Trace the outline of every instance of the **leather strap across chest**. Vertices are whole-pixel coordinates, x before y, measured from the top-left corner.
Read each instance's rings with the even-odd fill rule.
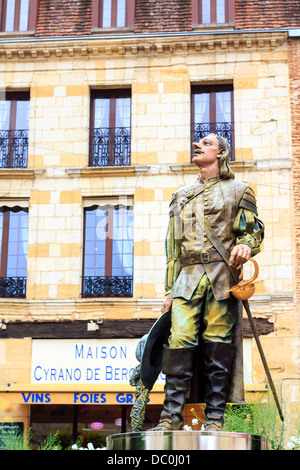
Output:
[[[204,219],[204,227],[202,227],[200,221],[195,212],[193,208],[191,203],[190,205],[192,209],[193,213],[204,232],[206,232],[208,237],[210,241],[217,251],[217,254],[222,258],[220,259],[224,260],[231,275],[235,283],[239,282],[238,274],[237,274],[236,270],[229,265],[229,261],[230,255],[228,251],[224,246],[205,218]]]

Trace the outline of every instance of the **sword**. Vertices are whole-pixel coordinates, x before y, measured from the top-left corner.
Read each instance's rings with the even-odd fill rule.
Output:
[[[256,329],[250,309],[249,305],[248,300],[242,300],[242,303],[246,311],[250,325],[257,345],[259,352],[268,380],[274,399],[280,418],[283,423],[284,419],[284,418],[279,401],[275,388],[269,368],[263,351],[259,337],[257,333]]]
[[[284,418],[276,391],[272,378],[261,344],[255,325],[251,312],[249,304],[248,299],[254,292],[254,286],[253,281],[257,278],[258,274],[258,266],[256,262],[253,258],[249,258],[255,266],[255,273],[253,277],[248,281],[242,281],[232,288],[230,290],[235,297],[241,300],[247,314],[248,318],[260,355],[275,402],[281,421],[284,421]],[[237,275],[231,268],[230,270],[232,276],[236,282],[238,282]],[[242,272],[239,278],[241,279],[243,275]],[[237,269],[241,269],[240,265]],[[247,289],[249,294],[246,294]],[[244,292],[246,295],[243,295]]]

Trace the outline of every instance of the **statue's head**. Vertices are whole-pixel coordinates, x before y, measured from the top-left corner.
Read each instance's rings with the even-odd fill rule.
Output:
[[[215,134],[211,133],[204,137],[198,142],[193,142],[194,152],[192,161],[200,170],[201,173],[205,168],[210,170],[210,174],[218,174],[223,179],[234,179],[234,175],[229,165],[231,152],[229,143],[225,138]]]

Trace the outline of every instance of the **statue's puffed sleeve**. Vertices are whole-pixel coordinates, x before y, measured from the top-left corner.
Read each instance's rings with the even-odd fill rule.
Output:
[[[166,261],[165,289],[166,294],[170,293],[180,271],[180,263],[181,241],[181,223],[180,212],[178,208],[177,201],[175,194],[174,194],[170,204],[169,211],[169,222],[165,241]]]
[[[249,186],[245,191],[240,201],[238,212],[233,225],[233,229],[236,234],[236,244],[244,243],[251,247],[251,256],[253,256],[260,252],[262,243],[264,236],[264,224],[258,217],[256,201],[254,192]]]

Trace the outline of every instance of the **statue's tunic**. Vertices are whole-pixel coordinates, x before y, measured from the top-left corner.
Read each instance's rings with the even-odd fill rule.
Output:
[[[193,185],[179,189],[173,196],[170,205],[170,218],[166,241],[166,251],[167,263],[165,288],[172,298],[181,297],[189,300],[196,288],[203,273],[206,273],[211,283],[215,298],[221,300],[230,297],[229,293],[223,294],[232,287],[233,282],[226,264],[221,260],[208,262],[210,255],[215,254],[216,250],[205,233],[201,222],[205,218],[229,253],[236,244],[245,243],[251,247],[251,257],[260,252],[260,241],[263,230],[263,226],[257,217],[257,212],[254,191],[247,185],[232,179],[226,180],[214,177],[205,182],[199,178]],[[194,263],[192,255],[198,255],[198,262]],[[191,259],[191,264],[184,265],[183,260],[188,264]]]

